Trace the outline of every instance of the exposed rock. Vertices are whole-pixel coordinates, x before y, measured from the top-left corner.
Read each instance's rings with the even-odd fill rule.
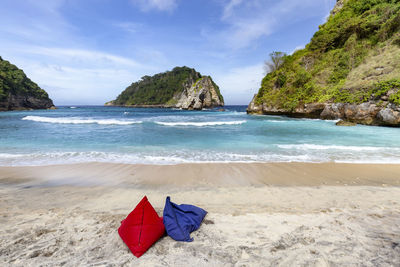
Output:
[[[247,113],[250,114],[274,115],[282,115],[299,118],[303,117],[308,118],[319,118],[321,113],[325,107],[325,103],[312,103],[303,105],[298,107],[293,111],[282,108],[280,108],[265,104],[258,104],[255,102],[257,94],[255,95],[249,105],[247,109]]]
[[[343,119],[347,121],[361,124],[372,125],[380,125],[379,121],[376,117],[380,109],[377,105],[370,102],[366,102],[361,104],[349,104],[339,103],[327,104],[322,112],[320,117],[323,119]]]
[[[105,103],[106,106],[150,107],[155,108],[177,108],[193,110],[200,110],[204,108],[212,108],[224,105],[224,101],[219,89],[210,76],[203,76],[194,69],[191,68],[185,67],[175,67],[173,70],[151,76],[144,76],[138,81],[133,83],[124,90],[115,100]]]
[[[257,96],[257,94],[256,93],[253,97],[253,98],[249,104],[247,109],[247,113],[254,114],[263,114],[263,106],[255,103]]]
[[[400,106],[392,104],[384,105],[378,105],[372,101],[366,102],[359,104],[337,103],[314,103],[303,105],[292,111],[274,107],[263,104],[261,105],[255,103],[255,99],[254,97],[247,109],[247,113],[252,114],[277,115],[285,115],[289,117],[302,118],[300,117],[309,118],[319,118],[329,120],[340,119],[344,121],[358,124],[382,126],[387,126],[400,127]]]
[[[341,120],[337,122],[336,125],[339,126],[354,126],[358,125],[356,123],[343,120]]]
[[[378,112],[377,117],[382,123],[382,124],[390,126],[399,126],[400,124],[400,112],[389,108],[385,108],[383,109],[382,109]]]
[[[337,0],[337,2],[334,7],[332,11],[331,12],[331,16],[333,16],[339,12],[343,7],[345,2],[345,0]]]
[[[325,107],[321,114],[321,118],[331,120],[335,119],[344,118],[344,108],[345,104],[341,103],[332,103],[334,104],[326,105]]]
[[[10,95],[7,102],[0,103],[0,110],[4,111],[11,110],[16,110],[37,109],[50,109],[55,108],[53,103],[50,99],[42,98],[38,98],[33,96],[25,95]]]
[[[204,108],[210,108],[214,107],[223,106],[224,104],[223,100],[220,99],[218,95],[215,87],[210,77],[205,75],[190,86],[186,86],[182,92],[175,95],[174,98],[177,102],[173,107],[192,110],[200,110]]]
[[[103,105],[108,106],[114,106],[115,105],[115,101],[113,100],[108,102],[107,102]]]

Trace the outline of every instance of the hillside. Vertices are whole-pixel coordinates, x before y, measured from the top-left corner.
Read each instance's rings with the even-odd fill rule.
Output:
[[[35,83],[30,80],[24,73],[23,71],[7,61],[3,60],[0,56],[0,111],[27,109],[44,109],[54,107],[52,100],[48,96],[48,94]]]
[[[128,106],[145,107],[173,107],[187,109],[198,109],[222,106],[224,105],[223,98],[218,87],[209,76],[203,76],[193,69],[186,67],[177,67],[170,71],[157,74],[153,76],[145,76],[139,81],[133,83],[128,87],[113,101],[106,103],[106,105]]]
[[[286,115],[296,117],[306,117],[328,119],[342,119],[346,121],[371,125],[400,126],[400,0],[338,0],[327,22],[319,28],[305,48],[297,51],[292,55],[282,56],[282,62],[277,69],[267,74],[262,81],[259,91],[250,104],[248,108],[249,113]]]

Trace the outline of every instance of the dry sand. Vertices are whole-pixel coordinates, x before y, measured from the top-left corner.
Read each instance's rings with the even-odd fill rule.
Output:
[[[170,166],[132,165],[92,163],[84,164],[37,167],[0,167],[0,266],[79,266],[240,266],[400,266],[400,165],[314,164],[296,163],[246,164],[187,164]],[[132,255],[119,237],[117,231],[121,220],[131,211],[145,194],[161,216],[166,195],[170,195],[173,202],[198,205],[209,212],[199,230],[193,233],[194,241],[190,243],[177,242],[166,236],[156,243],[148,252],[138,259]]]

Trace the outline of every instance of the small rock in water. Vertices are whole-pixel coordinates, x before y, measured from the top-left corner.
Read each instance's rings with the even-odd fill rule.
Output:
[[[352,122],[341,120],[337,122],[336,125],[339,126],[356,126],[357,124]]]

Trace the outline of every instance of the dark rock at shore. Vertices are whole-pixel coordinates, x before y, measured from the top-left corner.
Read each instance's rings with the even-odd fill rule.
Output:
[[[6,102],[0,102],[0,111],[19,110],[40,109],[55,109],[54,105],[51,99],[47,98],[38,98],[33,96],[25,95],[10,95]]]
[[[48,94],[35,83],[30,80],[21,69],[18,68],[14,65],[0,57],[0,111],[35,109],[45,109],[54,108],[54,105],[52,101],[48,96]]]
[[[339,126],[356,126],[357,124],[352,122],[341,120],[337,122],[336,125]]]
[[[339,103],[314,103],[301,105],[293,110],[289,110],[266,105],[267,104],[256,104],[255,101],[256,95],[247,108],[247,114],[279,115],[284,115],[289,117],[302,118],[316,118],[329,120],[340,119],[344,121],[358,124],[382,126],[400,127],[400,106],[389,103],[384,104],[373,100],[359,104]]]

